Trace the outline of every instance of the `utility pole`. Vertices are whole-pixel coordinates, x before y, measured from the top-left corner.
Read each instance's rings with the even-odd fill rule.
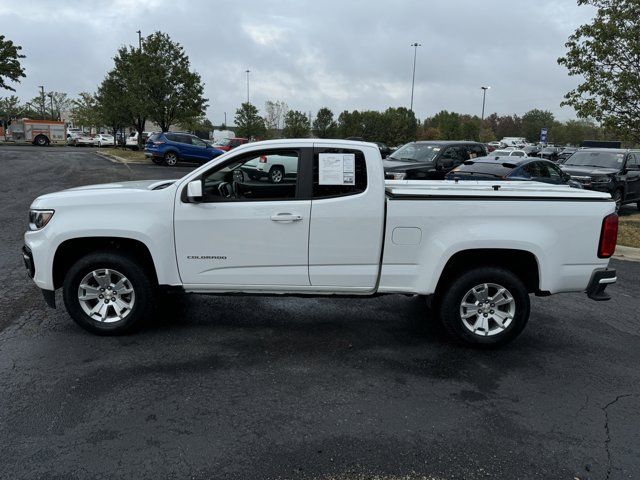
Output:
[[[410,46],[414,47],[413,73],[412,78],[411,99],[410,106],[410,110],[413,111],[414,90],[415,78],[416,61],[417,53],[417,48],[422,45],[416,42],[410,45]]]
[[[249,86],[249,78],[250,70],[248,69],[246,70],[247,80],[247,101],[248,105],[250,102],[250,98],[249,91],[250,93]]]
[[[136,31],[137,35],[138,33],[139,45],[139,49],[141,52],[142,46],[142,41],[141,30]]]
[[[41,107],[40,105],[41,113],[40,111],[42,119],[44,119],[45,111],[45,99],[44,86],[39,86],[39,87],[41,91]]]
[[[52,120],[56,119],[53,104],[53,93],[51,93],[51,92],[46,95],[48,96],[50,100],[51,116]]]
[[[227,126],[227,112],[224,112],[224,123],[226,129]]]
[[[483,125],[485,110],[486,94],[487,90],[491,88],[490,86],[481,86],[483,87],[479,87],[483,90],[483,101],[482,106],[481,121],[479,133],[479,141],[482,141],[482,136],[481,138],[483,127]]]

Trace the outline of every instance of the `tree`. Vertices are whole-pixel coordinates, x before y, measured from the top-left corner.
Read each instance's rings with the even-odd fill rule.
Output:
[[[87,127],[97,127],[101,125],[102,121],[100,109],[96,95],[86,92],[81,92],[78,97],[72,101],[72,108],[71,113],[75,124]]]
[[[248,102],[244,102],[236,112],[235,117],[236,131],[236,135],[240,137],[251,138],[263,138],[266,132],[266,127],[263,118],[259,116],[257,107]]]
[[[549,111],[545,111],[538,109],[532,109],[523,115],[520,135],[531,141],[538,141],[540,138],[541,129],[546,127],[551,135],[555,121],[553,113]]]
[[[72,100],[68,98],[67,94],[62,92],[51,91],[45,95],[49,100],[49,109],[51,113],[51,119],[56,120],[61,120],[63,112],[69,110],[72,106]]]
[[[19,99],[16,95],[12,95],[4,98],[0,98],[0,119],[5,126],[13,119],[24,113],[25,109],[20,103]]]
[[[568,50],[565,56],[558,59],[558,63],[566,67],[570,75],[584,77],[584,82],[566,94],[562,105],[572,106],[581,118],[591,117],[628,138],[640,142],[640,41],[640,3],[636,0],[578,0],[578,5],[591,5],[598,9],[595,17],[591,23],[579,27],[569,38],[565,46]]]
[[[334,119],[334,114],[329,108],[324,107],[319,110],[313,123],[313,134],[319,138],[334,138],[337,133],[337,124]]]
[[[207,106],[207,99],[203,98],[204,87],[199,74],[191,71],[189,59],[181,45],[172,41],[168,34],[156,32],[144,39],[142,43],[142,52],[150,60],[140,64],[146,69],[140,72],[143,76],[145,94],[144,98],[148,103],[148,118],[155,122],[163,131],[168,131],[171,125],[186,123],[196,118],[202,117]]]
[[[284,116],[289,110],[288,105],[283,101],[265,101],[265,113],[264,121],[270,137],[275,137],[283,127],[283,120]]]
[[[110,72],[105,78],[99,87],[96,95],[99,109],[99,113],[102,123],[109,127],[110,131],[114,138],[114,146],[117,145],[118,133],[124,131],[126,126],[130,125],[133,116],[128,103],[126,95],[122,95],[126,88],[122,81],[114,72]]]
[[[12,91],[16,90],[8,85],[6,80],[19,83],[21,78],[25,77],[24,69],[19,60],[26,57],[18,52],[23,48],[14,44],[11,40],[5,40],[5,35],[0,35],[0,88]]]
[[[195,134],[207,134],[212,131],[213,131],[215,127],[209,119],[203,116],[199,116],[180,123],[181,129],[191,132]]]
[[[291,110],[284,116],[284,121],[283,136],[286,138],[308,138],[310,131],[309,120],[306,114],[296,110]]]
[[[345,110],[338,116],[338,136],[342,138],[355,137],[361,137],[363,134],[364,127],[362,123],[362,116],[360,112],[356,110],[350,112]]]

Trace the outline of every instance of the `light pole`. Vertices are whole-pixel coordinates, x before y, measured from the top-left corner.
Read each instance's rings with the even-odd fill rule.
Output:
[[[139,49],[141,52],[141,42],[142,44],[141,30],[136,31],[137,35],[138,33],[139,45]]]
[[[490,86],[481,86],[483,87],[479,87],[483,90],[483,101],[482,106],[481,121],[479,135],[479,140],[482,141],[481,135],[482,133],[484,117],[485,110],[486,94],[487,90],[491,88]]]
[[[414,88],[415,80],[416,56],[417,58],[417,48],[422,45],[416,42],[410,45],[414,48],[414,52],[413,69],[412,82],[411,95],[410,110],[413,111]]]
[[[248,69],[246,70],[247,80],[247,101],[248,105],[250,103],[249,86],[249,78],[250,70]]]
[[[52,120],[56,119],[55,118],[53,104],[53,95],[52,93],[48,93],[47,96],[48,96],[50,100],[51,116]]]
[[[224,123],[226,129],[227,123],[227,112],[224,112]]]

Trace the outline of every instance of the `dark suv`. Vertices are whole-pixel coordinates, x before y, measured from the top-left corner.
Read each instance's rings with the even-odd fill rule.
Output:
[[[572,154],[564,163],[560,165],[563,171],[571,175],[572,179],[581,183],[583,188],[610,193],[616,204],[617,209],[624,204],[637,202],[638,209],[640,209],[640,150],[632,150],[600,148],[589,148],[579,150]]]
[[[443,179],[448,172],[470,158],[483,157],[488,154],[486,146],[478,142],[466,141],[419,141],[406,144],[394,152],[383,161],[386,179],[401,180],[424,180]]]
[[[168,166],[175,166],[178,161],[189,161],[203,164],[220,155],[226,153],[219,149],[215,148],[198,137],[187,133],[173,132],[165,132],[151,135],[147,140],[145,147],[145,156],[150,157],[154,163],[159,164],[163,163]]]

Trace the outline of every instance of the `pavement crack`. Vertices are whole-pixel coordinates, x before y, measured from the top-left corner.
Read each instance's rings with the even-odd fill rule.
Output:
[[[633,394],[621,394],[601,408],[604,413],[605,417],[605,433],[606,435],[604,445],[607,457],[607,467],[605,480],[609,480],[612,472],[612,463],[610,447],[611,437],[609,424],[609,420],[608,409],[620,400],[624,398],[633,396]]]

